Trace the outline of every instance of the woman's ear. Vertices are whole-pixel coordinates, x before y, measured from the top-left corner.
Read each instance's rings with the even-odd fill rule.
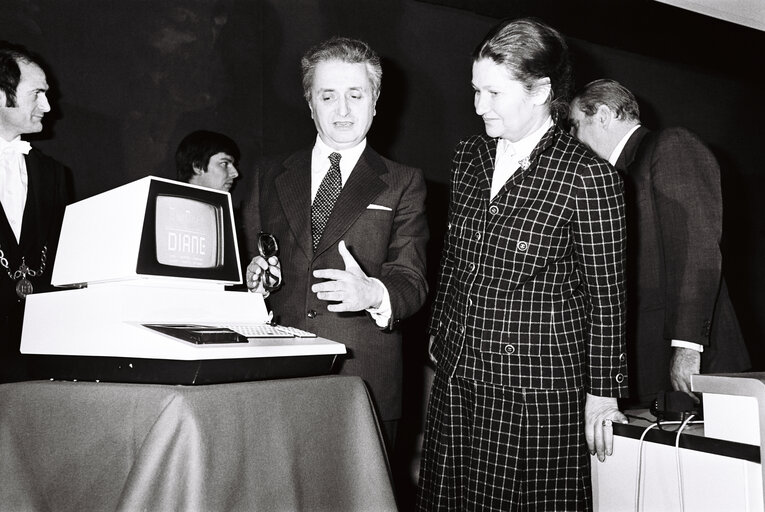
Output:
[[[531,91],[532,100],[535,105],[542,105],[547,102],[551,95],[551,82],[549,77],[544,77],[539,79],[535,82],[533,87]]]

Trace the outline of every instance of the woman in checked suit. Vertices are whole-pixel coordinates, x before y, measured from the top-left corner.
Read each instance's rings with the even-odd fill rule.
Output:
[[[615,401],[626,392],[624,342],[624,210],[622,184],[612,166],[594,156],[558,125],[565,115],[572,82],[567,46],[559,32],[534,19],[503,22],[489,33],[473,54],[472,80],[475,111],[484,120],[486,133],[459,142],[452,160],[448,233],[442,256],[438,290],[430,326],[430,354],[437,367],[429,403],[418,495],[418,510],[591,510],[590,453],[602,460],[612,451],[612,421],[626,421]]]

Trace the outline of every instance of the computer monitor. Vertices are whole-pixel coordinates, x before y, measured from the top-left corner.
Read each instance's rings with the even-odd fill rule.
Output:
[[[229,193],[149,176],[67,206],[52,275],[53,285],[71,288],[27,296],[20,352],[30,356],[28,367],[37,378],[180,384],[200,384],[315,375],[330,372],[336,358],[345,352],[344,345],[320,337],[304,338],[277,337],[266,338],[231,336],[225,325],[268,324],[271,317],[261,294],[227,290],[226,285],[242,283],[231,199]],[[186,333],[209,335],[199,344]]]
[[[54,286],[66,286],[146,279],[179,280],[196,283],[209,283],[222,286],[241,283],[242,275],[239,264],[237,238],[235,234],[232,204],[229,193],[150,176],[70,205],[66,208],[52,280]]]

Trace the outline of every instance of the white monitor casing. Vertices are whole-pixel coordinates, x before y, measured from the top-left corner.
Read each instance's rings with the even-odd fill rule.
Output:
[[[147,278],[163,280],[162,276],[140,274],[137,269],[148,203],[152,199],[150,189],[154,183],[166,183],[178,190],[198,189],[209,195],[220,196],[218,200],[227,206],[224,213],[230,226],[235,226],[230,195],[224,192],[156,177],[149,176],[69,205],[66,209],[51,280],[53,285],[62,287],[86,283],[90,285],[106,282],[125,281]],[[237,263],[235,272],[233,266],[227,279],[208,281],[219,285],[234,285],[242,282],[241,269]],[[232,240],[235,253],[239,253],[237,237],[233,235]],[[170,281],[177,282],[179,278],[173,276]],[[192,278],[182,278],[197,281]]]

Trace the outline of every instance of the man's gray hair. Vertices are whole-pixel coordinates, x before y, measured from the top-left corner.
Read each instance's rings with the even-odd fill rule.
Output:
[[[376,52],[366,43],[362,41],[344,37],[334,37],[309,49],[303,56],[301,60],[302,80],[305,99],[310,102],[315,70],[316,66],[321,62],[334,60],[353,64],[362,63],[366,65],[371,83],[373,96],[376,100],[379,96],[381,88],[382,70],[380,58]]]
[[[640,121],[640,115],[639,106],[634,94],[618,82],[610,79],[600,79],[591,82],[584,86],[575,96],[573,101],[586,116],[593,116],[601,105],[605,105],[614,113],[617,118],[624,121]]]

